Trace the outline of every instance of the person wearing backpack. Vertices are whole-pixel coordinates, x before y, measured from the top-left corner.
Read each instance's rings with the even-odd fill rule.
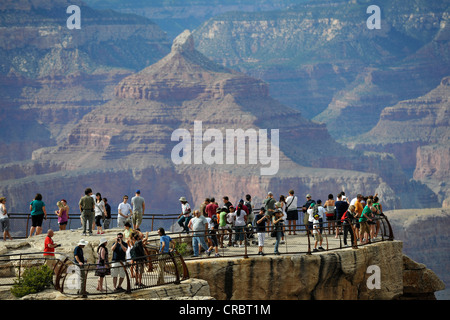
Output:
[[[356,214],[355,207],[354,205],[350,205],[346,212],[342,215],[341,221],[343,228],[343,238],[344,246],[348,248],[347,240],[347,236],[349,232],[350,234],[352,247],[353,246],[355,245],[355,238],[353,233],[353,229],[352,225],[356,218],[355,219]]]

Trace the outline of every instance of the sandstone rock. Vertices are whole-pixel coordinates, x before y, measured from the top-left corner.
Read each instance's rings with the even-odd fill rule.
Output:
[[[434,272],[429,269],[427,269],[425,265],[414,261],[408,257],[404,255],[404,265],[403,280],[404,294],[402,298],[407,299],[435,299],[434,292],[446,289],[443,281],[438,278]]]
[[[343,299],[350,300],[395,299],[402,295],[403,289],[403,272],[402,243],[395,242],[385,242],[363,247],[356,250],[349,249],[310,255],[293,255],[278,257],[254,257],[247,259],[238,259],[226,258],[213,261],[186,261],[191,277],[207,280],[210,286],[211,295],[219,300],[227,299],[236,300],[339,300]],[[367,284],[371,275],[368,271],[368,267],[374,265],[379,266],[381,275],[380,289],[370,289]]]

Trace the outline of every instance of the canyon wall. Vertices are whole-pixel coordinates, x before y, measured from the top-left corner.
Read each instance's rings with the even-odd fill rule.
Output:
[[[243,258],[193,261],[186,261],[190,273],[190,277],[203,279],[209,282],[211,294],[214,298],[221,300],[354,300],[386,300],[412,298],[414,294],[422,293],[421,298],[434,298],[434,292],[443,289],[444,285],[435,274],[427,269],[422,265],[418,265],[402,254],[402,242],[396,241],[388,241],[354,249],[348,249],[309,255],[293,255],[277,257],[267,256],[247,259]],[[373,266],[378,267],[380,278],[379,287],[372,287],[377,283],[371,277],[374,273]],[[422,283],[416,279],[423,279]]]

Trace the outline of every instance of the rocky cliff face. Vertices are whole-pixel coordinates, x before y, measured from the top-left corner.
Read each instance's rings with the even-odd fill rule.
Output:
[[[395,175],[397,183],[391,186],[382,169],[394,165],[390,160],[345,149],[331,138],[324,126],[304,119],[298,112],[283,105],[269,97],[266,83],[215,64],[194,49],[193,38],[187,31],[175,39],[171,52],[158,62],[120,81],[114,91],[116,97],[86,114],[68,133],[68,137],[55,146],[33,151],[32,162],[22,163],[14,174],[9,172],[15,165],[4,165],[2,169],[10,179],[3,181],[2,194],[7,194],[13,208],[23,208],[22,195],[25,191],[30,197],[45,185],[59,186],[47,199],[51,204],[63,197],[75,204],[86,186],[117,199],[137,187],[147,191],[151,209],[178,210],[177,200],[182,194],[196,205],[207,195],[226,195],[239,200],[246,192],[251,192],[257,205],[262,202],[264,195],[270,190],[276,194],[283,194],[293,187],[302,199],[302,193],[316,193],[315,198],[325,198],[331,190],[344,190],[351,194],[361,193],[370,194],[378,192],[388,206],[397,207],[403,200],[396,194],[398,186],[410,188],[410,196],[423,189],[409,186],[408,181],[400,175]],[[274,175],[260,175],[267,163],[249,161],[255,146],[237,144],[235,149],[231,151],[232,163],[226,162],[225,149],[221,159],[211,163],[192,155],[190,163],[174,165],[172,150],[177,143],[171,136],[178,129],[186,129],[191,136],[195,135],[194,120],[201,121],[201,134],[210,128],[223,134],[219,141],[224,149],[227,145],[226,130],[279,130],[279,150],[277,162],[269,164],[278,166]],[[237,156],[240,148],[245,157],[243,162],[238,163]],[[269,146],[269,152],[277,150]],[[155,188],[155,180],[160,185]]]
[[[0,140],[4,146],[0,152],[0,163],[30,159],[32,151],[39,148],[53,146],[65,139],[73,126],[86,114],[113,97],[114,87],[121,79],[161,58],[169,49],[165,34],[158,26],[141,17],[94,10],[77,1],[53,0],[51,1],[3,1],[1,5],[2,15],[0,19],[0,101],[2,107],[0,122]],[[66,27],[66,19],[70,16],[66,12],[68,5],[78,5],[81,11],[82,27],[78,30],[71,30]]]
[[[450,282],[449,271],[449,246],[450,248],[448,225],[450,218],[450,209],[437,209],[405,210],[397,210],[385,212],[391,223],[393,230],[396,239],[403,242],[403,249],[404,253],[419,263],[425,264],[430,269],[437,274],[440,279],[444,282],[447,288],[442,294],[444,299],[448,299],[449,295],[448,289]],[[420,278],[415,279],[420,281]]]
[[[214,262],[208,260],[200,262],[188,261],[187,263],[191,277],[207,280],[209,284],[212,296],[220,300],[381,300],[386,300],[412,298],[434,298],[434,292],[445,288],[441,280],[431,271],[402,255],[401,250],[401,242],[383,242],[355,250],[349,249],[332,252],[309,255],[295,255],[273,258],[267,257],[244,259],[221,259]],[[379,287],[375,288],[370,285],[374,283],[370,277],[373,273],[372,266],[379,267],[380,276]]]
[[[403,169],[416,180],[425,183],[438,195],[440,203],[450,196],[447,183],[449,167],[449,121],[450,107],[449,99],[450,78],[444,77],[438,86],[426,94],[415,99],[405,100],[382,111],[379,122],[370,132],[353,139],[356,149],[365,150],[373,150],[391,153],[398,159]]]

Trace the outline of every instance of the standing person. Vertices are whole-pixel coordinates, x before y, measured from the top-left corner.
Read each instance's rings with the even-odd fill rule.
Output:
[[[217,210],[218,206],[219,205],[215,202],[215,198],[211,196],[209,204],[206,206],[205,210],[209,218],[211,218],[216,215]]]
[[[246,194],[244,204],[248,209],[248,217],[247,221],[251,222],[254,220],[254,216],[255,216],[253,212],[254,207],[252,203],[252,199],[250,194]]]
[[[271,225],[273,218],[272,220],[274,213],[275,209],[275,205],[276,201],[273,196],[273,194],[272,192],[268,192],[268,194],[266,198],[263,202],[265,209],[266,214],[268,215],[270,219],[268,222],[268,232],[271,231]]]
[[[327,199],[324,204],[324,207],[326,212],[327,226],[328,230],[328,234],[331,234],[330,229],[331,225],[333,225],[333,234],[334,232],[334,223],[336,215],[336,211],[335,202],[333,194],[329,194]],[[338,198],[339,200],[339,195]]]
[[[356,214],[356,216],[358,219],[354,227],[355,227],[356,231],[355,229],[356,234],[358,237],[359,238],[358,241],[361,242],[361,240],[359,237],[360,231],[359,233],[360,227],[359,218],[361,217],[364,207],[361,202],[362,200],[363,202],[363,197],[361,194],[357,194],[357,195],[356,199],[354,203]]]
[[[107,198],[103,198],[104,203],[105,207],[106,214],[103,221],[103,227],[105,230],[109,229],[112,217],[111,216],[111,207],[108,203],[108,202]]]
[[[274,231],[276,235],[276,240],[274,249],[274,253],[278,255],[280,254],[278,250],[280,241],[283,235],[283,215],[281,211],[282,210],[277,209],[276,211],[275,209],[273,216],[272,215],[272,220]]]
[[[341,220],[343,215],[347,210],[349,206],[348,202],[343,200],[343,196],[341,192],[338,196],[338,201],[335,202],[336,214],[335,221],[336,219],[336,233],[335,238],[337,239],[341,230]],[[334,220],[332,223],[334,229],[334,222],[335,224]]]
[[[113,283],[114,291],[118,292],[123,291],[122,284],[125,277],[126,276],[124,268],[121,264],[125,265],[126,261],[126,254],[128,247],[127,243],[123,239],[123,234],[118,232],[116,240],[111,248],[111,250],[113,253],[111,268],[111,275],[113,278]],[[119,276],[119,282],[116,281]]]
[[[313,217],[313,233],[315,241],[313,252],[318,252],[319,250],[323,251],[325,250],[322,246],[323,238],[321,234],[320,226],[319,215],[317,214],[316,213]],[[317,245],[319,245],[318,249],[317,246]]]
[[[307,194],[306,197],[306,203],[302,206],[303,218],[303,223],[305,226],[306,230],[306,234],[308,234],[309,219],[309,215],[307,212],[307,211],[311,206],[312,203],[316,203],[314,202],[316,201],[312,200],[312,196],[309,194]]]
[[[5,242],[7,237],[11,240],[13,240],[9,232],[10,223],[9,218],[6,207],[6,198],[1,196],[0,201],[0,222],[2,227],[3,233],[3,239]]]
[[[55,232],[51,229],[49,229],[47,233],[47,235],[44,242],[44,251],[43,256],[50,259],[45,261],[46,264],[53,269],[55,265],[56,261],[54,258],[54,254],[55,248],[59,247],[60,245],[59,244],[55,244],[52,238]]]
[[[288,228],[289,232],[288,235],[292,235],[290,234],[296,235],[296,226],[298,219],[298,211],[297,207],[298,205],[297,196],[294,195],[294,190],[290,189],[292,190],[289,190],[289,195],[286,199],[286,212],[288,224]]]
[[[189,226],[188,228],[189,223],[192,218],[190,205],[189,204],[185,197],[180,197],[179,202],[180,200],[181,206],[181,213],[178,217],[178,223],[181,228],[183,228],[182,232],[190,233],[189,232]]]
[[[146,253],[144,249],[144,243],[147,241],[142,239],[139,233],[135,233],[134,236],[134,243],[130,253],[132,259],[135,264],[135,272],[136,286],[138,286],[143,287],[144,285],[142,282],[142,277],[144,270],[144,265],[147,258]]]
[[[141,193],[139,189],[135,191],[135,196],[132,198],[131,203],[133,207],[133,211],[132,220],[134,228],[134,229],[138,229],[142,223],[142,220],[145,213],[145,200],[141,195]]]
[[[269,216],[265,214],[265,208],[261,206],[259,213],[254,217],[253,224],[256,230],[258,239],[258,255],[262,255],[264,256],[263,250],[265,239],[266,227],[266,223],[270,218]]]
[[[219,231],[220,229],[219,238],[220,248],[224,248],[223,243],[225,236],[226,231],[228,231],[229,235],[229,241],[228,246],[232,246],[232,238],[231,240],[232,231],[229,226],[227,222],[227,217],[229,214],[228,209],[225,207],[221,208],[219,208],[216,210],[218,213],[219,219]]]
[[[32,221],[32,225],[30,229],[30,233],[29,237],[33,236],[33,233],[36,232],[35,234],[38,235],[42,233],[42,223],[44,219],[47,219],[47,214],[45,206],[45,204],[42,200],[42,195],[38,193],[37,193],[34,199],[30,204],[30,208]]]
[[[372,221],[372,210],[377,210],[372,206],[373,200],[368,198],[367,203],[367,204],[364,208],[359,218],[360,228],[360,232],[359,236],[361,244],[365,244],[370,242],[370,228],[368,222],[368,221]]]
[[[237,242],[239,241],[239,247],[242,247],[242,243],[245,237],[244,234],[244,229],[246,225],[247,217],[245,210],[243,208],[243,201],[242,203],[240,202],[237,207],[235,212],[232,213],[233,218],[235,222],[234,224],[235,236],[235,246],[237,246]]]
[[[67,200],[63,199],[57,202],[57,204],[58,210],[54,213],[58,216],[58,220],[59,230],[66,230],[66,227],[68,223],[69,215],[69,207],[67,204]]]
[[[204,202],[200,205],[200,213],[206,217],[208,217],[208,213],[206,212],[206,208],[209,203],[210,205],[210,200],[209,198],[205,198]],[[209,218],[211,218],[210,216]]]
[[[347,234],[350,233],[352,247],[353,246],[355,245],[355,238],[353,232],[353,227],[355,219],[356,214],[354,205],[350,205],[348,209],[344,214],[341,219],[341,220],[343,227],[343,238],[344,246],[348,247],[347,240]]]
[[[194,210],[194,218],[189,221],[189,227],[193,232],[192,245],[194,253],[194,257],[199,257],[199,246],[203,247],[209,257],[211,253],[205,241],[205,237],[208,231],[208,224],[206,218],[201,214],[199,210]]]
[[[160,227],[157,231],[159,236],[160,236],[160,245],[159,250],[160,256],[158,257],[159,263],[159,268],[157,284],[164,284],[165,282],[164,277],[165,261],[167,257],[167,256],[171,250],[170,245],[173,241],[170,236],[167,236],[164,228]]]
[[[97,234],[104,234],[104,233],[102,229],[102,220],[106,215],[106,208],[103,200],[100,193],[96,193],[95,208],[95,223],[97,227]]]
[[[379,199],[377,195],[375,195],[373,199],[373,207],[377,210],[375,213],[375,215],[376,229],[374,233],[374,239],[375,237],[376,239],[380,229],[380,218],[383,214],[383,211],[382,206],[379,202]]]
[[[78,266],[80,271],[81,285],[80,289],[81,293],[85,294],[86,286],[86,273],[85,264],[87,264],[87,260],[84,259],[84,255],[83,248],[89,243],[83,239],[81,239],[77,245],[74,250],[74,264]]]
[[[130,218],[132,214],[132,210],[130,204],[126,202],[128,201],[128,196],[124,194],[123,198],[123,202],[120,203],[118,207],[118,212],[117,225],[119,228],[123,228],[126,222],[131,222]]]
[[[98,291],[104,291],[103,288],[103,281],[105,276],[110,274],[110,268],[108,260],[108,250],[106,246],[107,244],[107,240],[106,238],[102,238],[97,249],[97,256],[98,254],[97,264],[96,268],[95,275],[99,277],[98,281],[97,290]]]
[[[224,196],[223,199],[224,206],[229,210],[230,207],[233,206],[231,202],[230,203],[229,198],[228,196]]]
[[[92,189],[90,188],[86,188],[85,191],[85,196],[82,197],[79,202],[79,207],[81,215],[83,227],[83,231],[82,235],[87,235],[86,230],[88,228],[89,235],[92,235],[92,227],[94,220],[95,201],[92,197]]]

